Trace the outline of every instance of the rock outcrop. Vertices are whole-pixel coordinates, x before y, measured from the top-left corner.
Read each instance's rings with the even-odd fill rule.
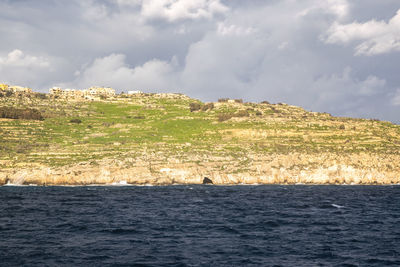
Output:
[[[276,155],[254,159],[249,169],[242,170],[232,167],[230,161],[212,161],[204,162],[200,165],[196,163],[159,163],[155,161],[150,165],[144,161],[136,160],[137,164],[129,167],[123,167],[126,160],[118,162],[106,160],[102,161],[96,166],[81,163],[73,166],[55,167],[40,166],[32,167],[27,166],[16,169],[0,170],[0,185],[8,182],[12,184],[63,185],[116,184],[124,183],[142,185],[148,184],[157,185],[184,184],[209,184],[224,185],[247,184],[348,184],[381,185],[400,184],[400,157],[396,156],[384,158],[372,155],[334,156],[329,154],[311,155],[290,154],[288,155]]]
[[[213,181],[207,177],[204,177],[203,180],[202,184],[213,184]]]
[[[0,94],[0,107],[5,113],[0,120],[0,184],[75,185],[102,184],[152,184],[156,185],[213,183],[217,185],[234,184],[398,184],[400,180],[400,125],[378,120],[335,117],[330,114],[306,111],[302,108],[285,104],[251,103],[236,100],[222,99],[215,103],[204,103],[181,94],[144,93],[126,94],[115,94],[110,90],[110,97],[105,97],[107,89],[92,88],[94,93],[105,93],[98,99],[84,99],[80,101],[38,93],[30,95]],[[27,120],[33,116],[17,115],[29,109],[35,109],[40,118]],[[52,92],[57,93],[56,87]]]

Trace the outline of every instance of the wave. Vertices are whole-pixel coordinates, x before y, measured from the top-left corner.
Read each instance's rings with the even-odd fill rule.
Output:
[[[5,184],[1,186],[7,186],[20,187],[24,187],[39,186],[36,184],[17,184],[8,182]]]

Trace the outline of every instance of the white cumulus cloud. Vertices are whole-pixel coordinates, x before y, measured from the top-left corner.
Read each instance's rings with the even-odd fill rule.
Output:
[[[174,21],[182,19],[189,19],[210,18],[214,16],[215,14],[224,13],[229,9],[218,0],[143,0],[141,14],[146,17],[151,18],[161,18],[165,19],[169,21]]]
[[[298,13],[298,16],[305,16],[311,13],[315,12],[319,12],[329,13],[334,15],[339,18],[343,18],[348,15],[349,11],[349,4],[347,0],[326,0],[324,1],[315,1],[306,8],[302,10],[302,11]]]
[[[177,64],[174,58],[169,62],[156,59],[148,61],[141,65],[134,67],[129,66],[126,62],[126,56],[123,54],[112,54],[102,58],[98,58],[93,61],[94,62],[77,73],[77,79],[74,83],[63,85],[69,87],[86,88],[93,85],[110,86],[120,91],[135,90],[133,89],[148,91],[158,91],[161,89],[164,91],[176,91],[176,79],[175,68]]]
[[[50,63],[49,62],[48,60],[42,57],[38,57],[29,55],[25,55],[21,50],[17,49],[16,49],[12,51],[5,57],[0,57],[0,66],[17,67],[48,67]]]
[[[394,17],[389,20],[389,22],[372,20],[362,23],[355,22],[348,24],[344,24],[334,23],[329,29],[327,35],[323,39],[326,43],[335,44],[347,44],[353,42],[360,42],[355,48],[355,55],[365,55],[369,56],[387,53],[394,51],[400,51],[400,8]]]
[[[244,27],[232,24],[228,25],[227,25],[224,23],[219,23],[218,25],[217,32],[219,35],[226,36],[232,35],[235,36],[244,36],[249,35],[256,32],[256,29],[253,27]]]
[[[62,67],[66,66],[63,61],[53,57],[43,56],[39,56],[27,54],[18,49],[15,49],[3,56],[0,56],[0,82],[3,82],[15,85],[22,85],[36,88],[44,85],[49,76],[58,77],[58,76],[55,72],[54,66],[58,64],[58,66]]]

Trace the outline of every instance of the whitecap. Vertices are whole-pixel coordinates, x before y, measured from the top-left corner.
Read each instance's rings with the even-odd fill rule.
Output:
[[[25,187],[29,185],[24,184],[19,184],[11,183],[9,180],[7,183],[2,186],[15,186],[22,187],[20,186]]]
[[[334,207],[340,209],[340,208],[344,208],[345,207],[340,205],[334,204],[330,204]]]
[[[110,184],[107,184],[107,186],[128,186],[132,184],[128,184],[127,181],[123,180],[122,180],[118,182],[114,182]]]
[[[4,186],[24,186],[19,184],[18,184],[7,183],[7,184],[2,185]]]
[[[155,185],[151,184],[127,184],[129,185],[139,187],[151,187]]]

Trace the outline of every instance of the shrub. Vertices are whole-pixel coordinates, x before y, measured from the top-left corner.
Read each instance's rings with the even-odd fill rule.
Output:
[[[134,116],[133,119],[145,119],[145,116],[141,115],[136,115],[138,116]]]
[[[79,119],[72,119],[68,122],[73,123],[79,124],[83,122]]]
[[[256,114],[256,116],[262,116],[262,112],[261,111],[257,111]]]
[[[342,123],[339,127],[340,130],[345,130],[345,125],[343,124]]]
[[[248,117],[250,115],[248,111],[246,110],[242,110],[238,111],[235,115],[235,117]]]
[[[235,99],[234,101],[237,103],[243,103],[243,99]]]
[[[18,119],[35,120],[43,120],[43,116],[41,114],[39,110],[35,109],[28,108],[24,109],[19,109],[12,107],[0,107],[0,118]]]
[[[200,103],[190,103],[189,108],[190,106],[190,111],[192,112],[197,111],[201,109],[201,107]]]
[[[260,103],[262,104],[269,104],[271,103],[265,100]]]
[[[20,145],[16,146],[15,150],[16,152],[21,154],[26,153],[27,153],[31,150],[31,146],[28,144],[18,144]]]
[[[7,97],[9,97],[13,95],[13,92],[11,91],[7,91],[5,95]]]
[[[35,97],[41,99],[46,99],[47,97],[48,96],[44,93],[37,93],[36,92]]]
[[[218,114],[218,121],[221,122],[231,119],[233,116],[233,114],[229,113],[220,113],[222,114]]]
[[[4,94],[0,92],[0,98],[4,97]]]
[[[217,100],[219,101],[217,102],[221,102],[219,103],[224,102],[228,102],[229,99],[227,98],[221,98]]]
[[[109,127],[115,124],[115,122],[103,122],[103,124],[102,125],[106,127]]]
[[[210,110],[214,109],[214,104],[212,103],[208,103],[206,104],[203,106],[202,106],[201,110],[204,111]]]

